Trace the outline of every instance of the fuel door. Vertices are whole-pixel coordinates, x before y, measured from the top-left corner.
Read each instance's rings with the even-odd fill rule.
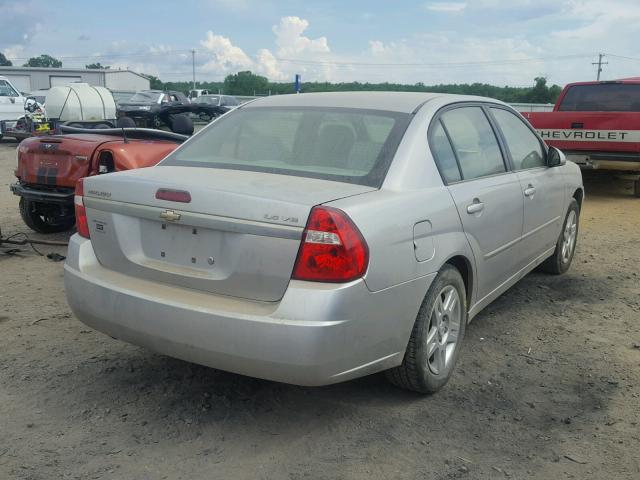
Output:
[[[432,235],[432,225],[430,221],[426,220],[414,224],[413,235],[414,251],[417,262],[422,262],[430,260],[435,256],[435,248]]]

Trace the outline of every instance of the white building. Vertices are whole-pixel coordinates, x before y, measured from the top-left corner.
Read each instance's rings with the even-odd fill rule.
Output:
[[[37,90],[47,89],[56,86],[65,85],[71,82],[85,82],[91,85],[105,87],[115,91],[133,92],[150,88],[150,82],[148,78],[129,70],[89,69],[48,68],[30,67],[12,67],[0,67],[0,76],[6,76],[13,85],[21,91],[27,93]]]

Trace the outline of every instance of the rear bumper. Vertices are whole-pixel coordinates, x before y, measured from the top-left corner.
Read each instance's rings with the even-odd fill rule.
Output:
[[[604,170],[629,171],[636,171],[640,172],[640,153],[626,152],[601,152],[579,151],[565,151],[567,159],[577,164],[583,169],[595,170],[598,169]]]
[[[30,201],[51,204],[72,205],[74,200],[74,190],[70,188],[66,189],[60,188],[55,191],[35,188],[18,182],[10,185],[10,190],[16,195]]]
[[[199,292],[126,276],[102,267],[97,260],[90,241],[75,234],[71,239],[65,269],[65,284],[68,302],[78,318],[87,325],[111,336],[167,355],[235,373],[293,384],[313,386],[335,383],[390,368],[401,363],[409,336],[420,304],[433,278],[429,276],[375,293],[369,291],[362,280],[340,285],[317,284],[310,282],[292,281],[280,302],[258,302]]]

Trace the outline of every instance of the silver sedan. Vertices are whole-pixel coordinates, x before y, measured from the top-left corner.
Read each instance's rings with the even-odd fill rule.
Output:
[[[584,195],[580,170],[555,148],[548,148],[524,119],[509,106],[488,98],[418,93],[357,92],[271,96],[246,104],[223,116],[183,144],[155,167],[86,178],[77,185],[75,201],[78,233],[72,237],[64,272],[68,301],[80,321],[111,336],[165,354],[236,373],[301,385],[326,385],[385,370],[395,385],[420,392],[435,392],[449,380],[462,344],[467,323],[491,302],[537,266],[556,275],[569,269],[575,250],[580,209]]]

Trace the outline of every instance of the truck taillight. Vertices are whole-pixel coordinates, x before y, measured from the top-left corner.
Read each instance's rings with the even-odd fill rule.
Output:
[[[368,247],[359,230],[347,215],[343,211],[331,207],[319,206],[312,209],[304,232],[292,276],[293,279],[310,281],[339,283],[352,281],[363,276],[367,269],[369,257]]]
[[[86,210],[83,201],[84,190],[83,185],[83,178],[80,178],[76,183],[74,199],[76,226],[78,234],[86,238],[90,238],[88,222],[86,214]]]

